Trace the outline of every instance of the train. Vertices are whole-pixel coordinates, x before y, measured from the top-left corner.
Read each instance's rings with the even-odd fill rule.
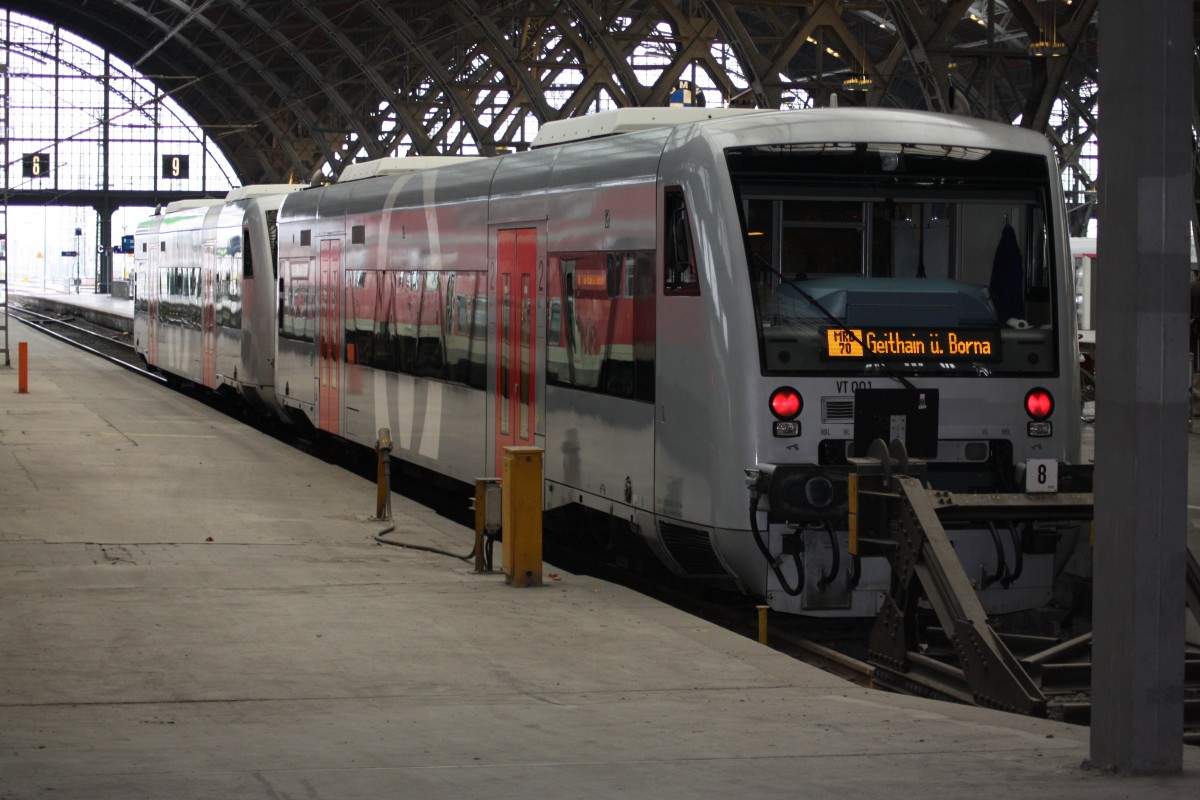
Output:
[[[852,558],[848,550],[848,476],[876,439],[899,440],[927,465],[927,484],[961,492],[1023,491],[1032,459],[1038,474],[1080,461],[1079,378],[1073,275],[1056,159],[1044,136],[1012,126],[915,111],[839,108],[798,111],[666,108],[618,110],[544,124],[530,149],[492,157],[391,157],[353,165],[324,185],[245,187],[220,200],[171,207],[138,226],[135,255],[135,346],[150,365],[181,380],[235,394],[282,420],[370,448],[388,427],[397,459],[457,482],[500,474],[506,446],[543,448],[545,512],[584,509],[645,544],[666,567],[690,580],[730,584],[783,613],[821,617],[873,617],[889,587],[890,569],[884,558]],[[956,551],[989,615],[1044,606],[1079,537],[1069,526],[1048,525],[1000,540],[983,526],[951,531]],[[785,484],[769,503],[754,488],[772,475]]]

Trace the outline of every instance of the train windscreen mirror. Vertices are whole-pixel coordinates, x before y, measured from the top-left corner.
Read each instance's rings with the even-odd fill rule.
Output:
[[[932,459],[937,453],[938,411],[939,393],[934,389],[860,389],[855,392],[854,417],[854,455],[865,456],[871,442],[880,438],[889,444],[897,438],[904,443],[908,454],[913,457]]]

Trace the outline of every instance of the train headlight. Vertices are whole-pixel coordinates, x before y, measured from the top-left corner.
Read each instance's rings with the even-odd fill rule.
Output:
[[[773,433],[775,437],[797,437],[801,435],[800,422],[793,420],[780,420],[773,423]]]
[[[1053,435],[1053,427],[1049,419],[1054,409],[1054,400],[1049,391],[1040,387],[1029,390],[1025,397],[1024,407],[1031,420],[1027,425],[1027,436],[1032,437],[1047,437]]]
[[[1051,394],[1045,388],[1037,387],[1029,391],[1025,396],[1024,405],[1028,414],[1033,420],[1040,421],[1048,419],[1053,412],[1054,402]]]
[[[769,406],[773,415],[780,420],[788,421],[792,420],[799,415],[803,407],[803,402],[801,396],[793,387],[780,387],[771,394],[769,401]]]

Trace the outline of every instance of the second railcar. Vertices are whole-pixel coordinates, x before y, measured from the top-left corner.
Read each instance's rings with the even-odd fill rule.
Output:
[[[283,184],[250,186],[234,189],[222,200],[185,201],[167,206],[164,212],[140,223],[135,238],[134,338],[136,351],[151,365],[169,375],[209,388],[227,387],[259,406],[278,413],[274,380],[276,288],[276,216],[283,196],[305,187]]]

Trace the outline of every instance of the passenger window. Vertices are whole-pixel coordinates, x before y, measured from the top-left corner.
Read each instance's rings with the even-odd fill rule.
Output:
[[[668,295],[685,295],[698,296],[700,291],[689,218],[682,190],[679,186],[666,189],[665,200],[664,292]]]

